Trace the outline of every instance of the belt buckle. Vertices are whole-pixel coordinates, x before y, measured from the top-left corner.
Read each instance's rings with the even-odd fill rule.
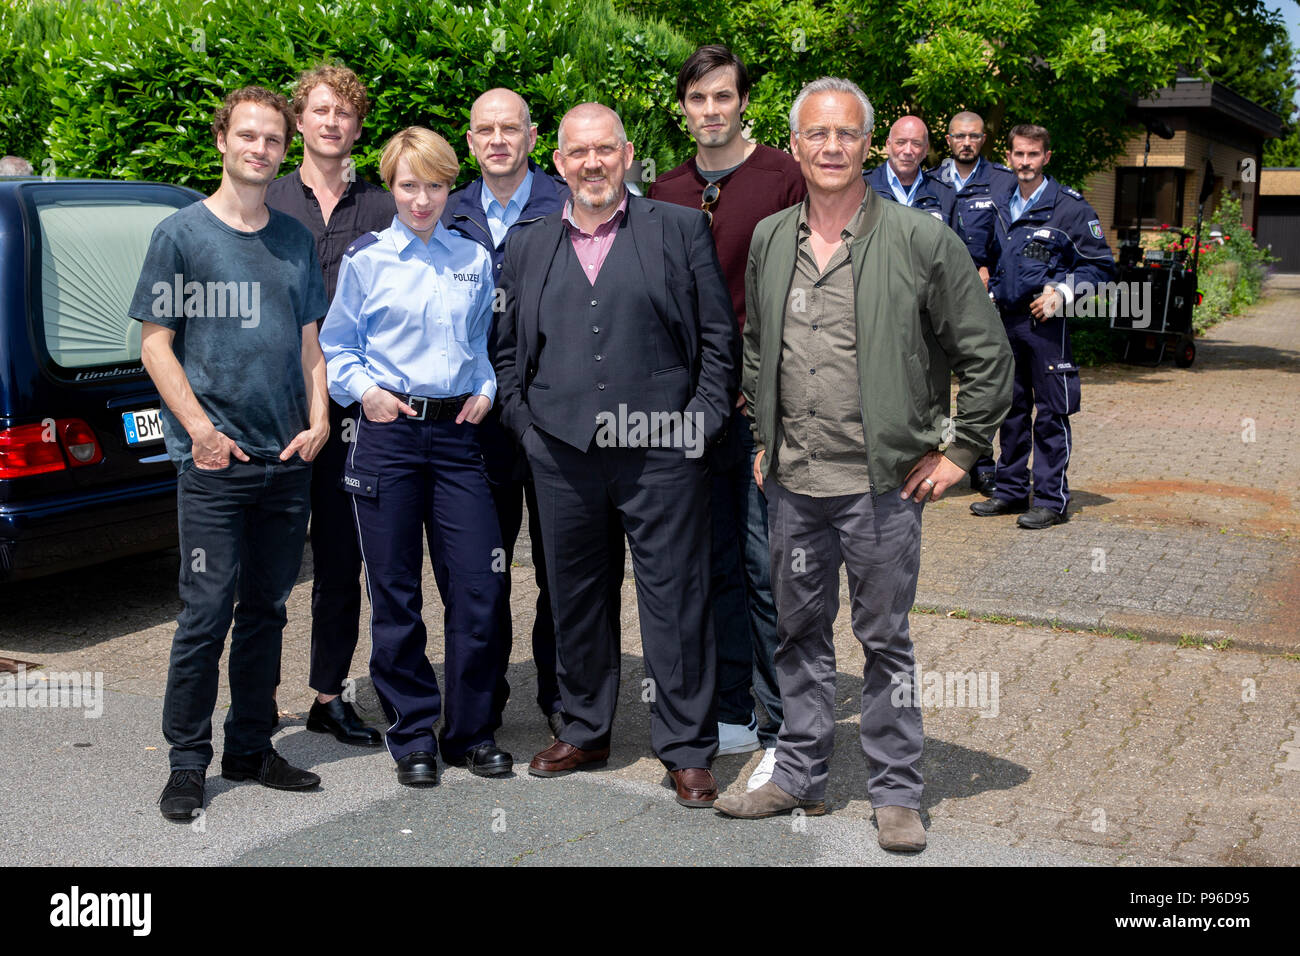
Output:
[[[428,404],[429,400],[425,397],[412,395],[407,396],[406,403],[413,408],[417,409],[418,413],[416,416],[411,416],[411,420],[418,421],[425,421],[428,410]]]

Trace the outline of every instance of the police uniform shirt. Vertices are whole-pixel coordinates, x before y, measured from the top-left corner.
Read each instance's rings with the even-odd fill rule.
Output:
[[[886,163],[886,173],[888,182],[895,197],[900,204],[911,207],[915,199],[918,191],[924,179],[924,173],[918,169],[916,176],[910,189],[904,187],[895,172],[891,164]]]
[[[1013,224],[1021,218],[1026,210],[1033,208],[1042,196],[1047,186],[1048,179],[1044,177],[1042,182],[1027,199],[1023,197],[1022,191],[1018,188],[1013,192],[1009,205],[1010,220]]]
[[[480,244],[453,233],[439,222],[427,244],[394,216],[390,228],[361,237],[344,253],[338,287],[321,332],[330,392],[341,405],[360,400],[367,389],[376,385],[401,395],[444,398],[470,393],[495,399],[496,377],[487,353],[487,339],[492,317],[493,287],[489,254]]]

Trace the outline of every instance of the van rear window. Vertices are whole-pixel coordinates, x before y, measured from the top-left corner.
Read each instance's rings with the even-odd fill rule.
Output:
[[[155,225],[177,210],[173,204],[124,201],[101,202],[72,200],[38,203],[37,210],[41,232],[40,274],[42,310],[41,321],[46,349],[56,365],[69,369],[138,362],[141,354],[141,324],[126,315]]]

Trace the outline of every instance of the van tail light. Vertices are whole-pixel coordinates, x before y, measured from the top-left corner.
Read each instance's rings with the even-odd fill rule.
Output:
[[[84,421],[77,419],[61,419],[16,426],[0,431],[0,479],[12,479],[62,471],[70,466],[77,467],[95,464],[103,460],[103,452],[92,430]]]
[[[77,467],[96,464],[104,458],[103,453],[92,430],[84,421],[77,419],[68,419],[57,422],[60,438],[68,453],[70,466]]]

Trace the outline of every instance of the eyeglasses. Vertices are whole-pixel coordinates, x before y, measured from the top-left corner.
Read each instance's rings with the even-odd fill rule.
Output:
[[[948,138],[955,141],[977,141],[985,138],[985,133],[949,133]]]
[[[701,201],[701,209],[705,212],[710,228],[713,223],[713,209],[718,203],[720,196],[720,187],[715,183],[709,183],[702,192]]]
[[[863,138],[865,134],[863,130],[850,128],[838,128],[833,131],[837,142],[841,147],[852,147],[859,143]],[[829,139],[832,132],[828,129],[817,127],[795,133],[811,146],[818,147],[823,146]]]

